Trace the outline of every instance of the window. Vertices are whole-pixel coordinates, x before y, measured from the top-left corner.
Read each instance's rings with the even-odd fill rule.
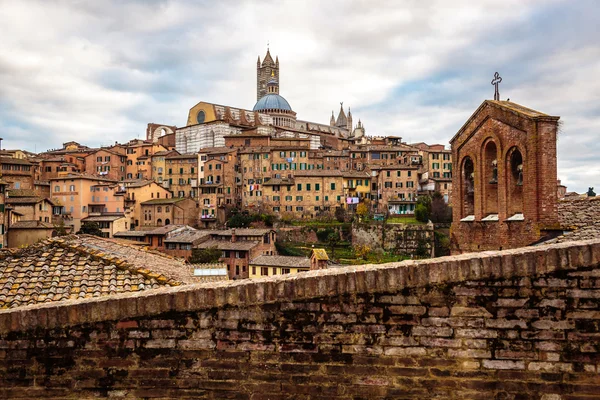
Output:
[[[318,191],[320,190],[320,185],[321,184],[317,183],[315,185],[315,190]]]
[[[280,157],[285,157],[286,155],[286,153],[284,152],[280,152]]]
[[[410,181],[408,182],[406,182],[406,187],[409,188],[413,188],[414,186],[414,182]]]
[[[268,276],[268,267],[261,267],[261,275],[264,276]]]
[[[296,196],[296,201],[303,201],[303,196]]]
[[[280,211],[280,207],[278,206],[274,207],[273,206],[273,210],[274,212],[278,212]]]
[[[303,207],[301,206],[297,206],[296,209],[296,211],[303,211]]]
[[[54,187],[54,192],[59,192],[60,190],[60,185],[59,187],[58,185]]]
[[[335,183],[331,183],[330,188],[332,189],[330,190],[335,190],[336,188],[336,187]]]
[[[302,184],[298,183],[300,184],[297,184],[297,190],[300,191],[302,190]]]
[[[311,184],[306,184],[306,191],[310,191],[311,189]]]
[[[384,186],[386,188],[392,188],[392,182],[388,182],[390,181],[386,182],[385,181]]]
[[[292,196],[286,196],[285,199],[285,201],[292,201]]]

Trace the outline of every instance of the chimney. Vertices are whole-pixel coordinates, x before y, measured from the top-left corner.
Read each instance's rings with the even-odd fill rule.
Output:
[[[232,229],[231,242],[234,243],[235,243],[237,239],[236,236],[236,232],[235,228]]]

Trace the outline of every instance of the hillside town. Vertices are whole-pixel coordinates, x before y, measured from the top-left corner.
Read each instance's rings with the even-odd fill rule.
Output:
[[[312,122],[299,119],[285,98],[279,94],[279,60],[268,53],[257,63],[257,102],[251,110],[203,102],[199,102],[189,110],[186,127],[152,123],[147,124],[145,138],[101,147],[90,147],[74,140],[38,154],[16,149],[0,151],[3,226],[1,240],[2,247],[20,247],[59,235],[84,232],[89,225],[99,229],[98,236],[148,243],[156,249],[188,259],[193,248],[207,247],[204,242],[226,237],[233,243],[235,235],[226,223],[234,213],[266,216],[272,221],[326,221],[335,219],[351,222],[360,206],[364,214],[381,218],[413,216],[418,197],[438,193],[447,205],[451,203],[452,185],[452,152],[441,144],[405,143],[400,136],[369,136],[364,123],[341,104],[337,116],[332,112],[329,123]],[[261,251],[218,243],[225,255],[234,252],[243,263],[228,263],[231,277],[249,277],[249,260],[261,255],[275,256],[277,252],[272,242],[270,248]],[[182,234],[178,242],[172,237],[193,229],[196,235]],[[242,240],[252,234],[237,232]],[[268,235],[266,230],[256,236]]]

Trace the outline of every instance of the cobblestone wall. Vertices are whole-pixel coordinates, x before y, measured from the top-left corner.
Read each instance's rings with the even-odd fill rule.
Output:
[[[297,275],[215,285],[185,286],[141,294],[30,307],[0,312],[0,397],[43,398],[84,398],[98,396],[146,398],[275,399],[294,398],[305,399],[492,399],[573,400],[596,399],[600,397],[600,240],[390,264],[315,271]]]
[[[425,251],[430,254],[432,250],[434,242],[434,228],[432,223],[422,225],[412,224],[393,224],[372,223],[368,224],[353,224],[352,229],[352,245],[369,245],[372,249],[381,248],[387,251],[391,251],[397,254],[415,254],[418,250],[420,245],[424,247]]]

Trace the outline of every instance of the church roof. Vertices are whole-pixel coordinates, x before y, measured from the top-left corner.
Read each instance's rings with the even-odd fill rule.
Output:
[[[270,54],[270,53],[269,49],[268,49],[264,59],[263,58],[262,66],[275,64],[274,63],[274,62]]]
[[[346,127],[347,125],[347,118],[345,113],[343,109],[343,105],[341,103],[340,107],[340,111],[337,118],[336,123],[335,125],[339,127]]]
[[[276,110],[280,110],[293,111],[287,100],[278,94],[271,93],[264,96],[257,102],[253,108],[253,111],[258,111],[274,109]]]

